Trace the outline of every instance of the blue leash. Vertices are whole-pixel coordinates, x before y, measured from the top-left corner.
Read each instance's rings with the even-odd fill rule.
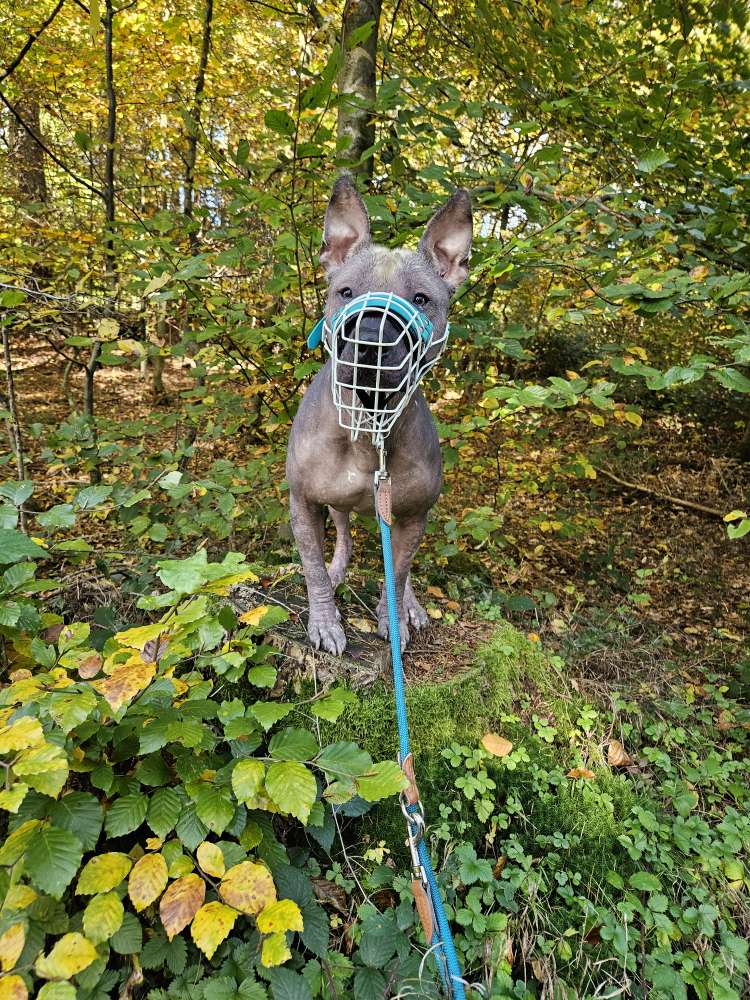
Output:
[[[399,736],[399,762],[410,784],[403,794],[401,805],[407,823],[408,843],[411,851],[413,874],[412,886],[419,915],[427,938],[434,948],[439,959],[437,966],[444,986],[452,1000],[465,1000],[464,983],[450,928],[424,838],[425,819],[414,776],[413,760],[410,746],[399,623],[398,618],[391,538],[391,481],[385,470],[384,449],[380,448],[380,469],[375,475],[375,508],[381,534],[388,613],[397,724]]]

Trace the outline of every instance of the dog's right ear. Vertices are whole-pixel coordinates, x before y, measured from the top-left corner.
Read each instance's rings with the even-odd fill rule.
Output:
[[[329,275],[342,265],[346,260],[370,241],[370,232],[369,219],[366,208],[355,186],[350,174],[344,172],[335,182],[325,216],[323,240],[320,253],[320,260]]]

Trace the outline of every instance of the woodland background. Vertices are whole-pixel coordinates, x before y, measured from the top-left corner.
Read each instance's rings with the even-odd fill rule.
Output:
[[[427,387],[443,443],[447,482],[415,569],[433,623],[407,656],[411,716],[431,843],[467,977],[490,997],[743,997],[748,992],[748,569],[750,421],[750,249],[750,53],[746,4],[726,1],[443,0],[276,0],[14,0],[0,9],[0,313],[5,375],[0,404],[8,431],[0,489],[0,760],[7,780],[0,794],[0,998],[362,999],[438,992],[413,911],[400,812],[390,689],[381,678],[360,698],[356,678],[295,677],[263,635],[286,624],[302,583],[288,523],[283,467],[286,436],[301,391],[322,360],[304,348],[325,296],[316,258],[327,194],[340,167],[355,171],[380,243],[413,245],[434,208],[459,184],[473,193],[476,227],[470,278],[454,300],[449,351]],[[359,518],[354,573],[339,595],[349,634],[370,641],[380,572],[371,520]],[[260,596],[250,611],[226,601],[235,583]]]

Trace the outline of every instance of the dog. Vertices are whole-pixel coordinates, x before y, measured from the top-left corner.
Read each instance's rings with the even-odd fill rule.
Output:
[[[371,440],[352,440],[349,431],[340,426],[331,388],[331,363],[330,357],[304,394],[291,427],[286,466],[290,495],[291,525],[303,566],[309,606],[308,635],[313,647],[340,656],[346,648],[346,638],[334,600],[335,589],[343,582],[352,552],[350,512],[374,514],[373,477],[379,466],[378,453]],[[459,188],[428,222],[416,251],[388,249],[371,242],[368,212],[349,174],[337,179],[326,210],[320,258],[329,284],[325,313],[327,320],[349,300],[368,292],[392,292],[414,304],[431,320],[434,340],[445,335],[450,300],[458,287],[467,277],[472,235],[471,201],[467,190]],[[417,389],[386,440],[386,464],[392,481],[393,555],[402,651],[408,643],[411,628],[418,630],[428,623],[428,617],[416,597],[410,579],[411,564],[425,530],[428,513],[437,500],[442,486],[442,461],[436,426],[421,390]],[[324,561],[324,536],[326,507],[336,527],[335,553],[328,568]],[[377,610],[379,636],[389,637],[387,602],[384,589]],[[389,359],[398,370],[399,356]]]

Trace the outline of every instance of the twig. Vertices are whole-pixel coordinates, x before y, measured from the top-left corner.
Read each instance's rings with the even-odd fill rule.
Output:
[[[642,485],[624,480],[603,468],[594,466],[595,470],[625,488],[653,496],[668,503],[694,510],[719,519],[723,521],[725,512],[707,506],[693,501],[672,496]]]

